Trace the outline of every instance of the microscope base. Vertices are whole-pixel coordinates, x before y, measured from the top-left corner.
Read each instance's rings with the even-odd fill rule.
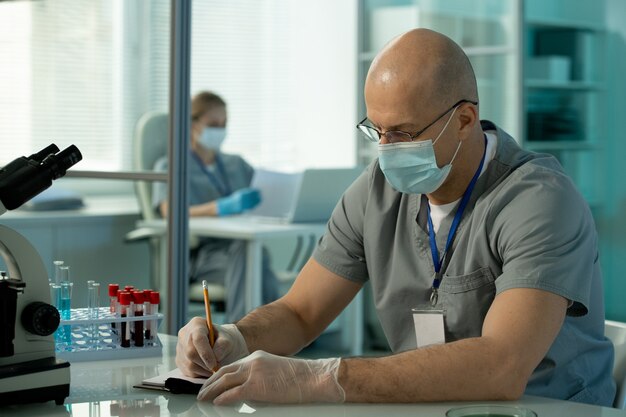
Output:
[[[70,366],[68,362],[59,360],[54,357],[50,357],[31,361],[11,364],[0,367],[0,405],[19,404],[45,402],[53,400],[59,405],[63,403],[65,398],[69,395],[70,379]]]

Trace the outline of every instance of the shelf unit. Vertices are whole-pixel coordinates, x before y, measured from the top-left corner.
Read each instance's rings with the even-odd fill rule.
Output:
[[[525,87],[528,89],[538,89],[571,90],[594,91],[605,91],[605,86],[599,82],[579,81],[559,82],[536,79],[529,79],[525,81]]]
[[[533,142],[528,142],[524,145],[527,149],[538,152],[541,151],[588,151],[601,150],[600,145],[589,143],[582,141],[535,141]]]
[[[602,141],[606,134],[604,127],[606,123],[604,106],[606,91],[602,54],[605,46],[604,0],[555,0],[551,2],[540,0],[525,0],[523,4],[524,24],[523,72],[524,78],[523,147],[534,151],[550,153],[558,159],[596,213],[603,198],[603,190],[596,185],[601,182],[602,171],[594,167],[603,166]]]

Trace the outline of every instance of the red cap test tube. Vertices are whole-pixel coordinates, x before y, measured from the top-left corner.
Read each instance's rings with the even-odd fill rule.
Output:
[[[160,301],[160,295],[158,291],[152,291],[150,294],[150,314],[156,316],[158,313],[158,308]],[[157,333],[158,322],[157,318],[153,318],[150,323],[150,331],[148,339],[152,342],[156,341]]]
[[[134,322],[134,345],[138,347],[144,347],[144,320],[139,320]],[[144,298],[144,291],[133,291],[134,309],[134,316],[143,316]]]
[[[130,308],[131,298],[131,293],[129,292],[123,291],[119,293],[119,299],[121,307],[121,317],[132,316],[132,312]],[[121,322],[121,330],[120,334],[121,344],[122,347],[130,347],[130,323],[125,321]]]

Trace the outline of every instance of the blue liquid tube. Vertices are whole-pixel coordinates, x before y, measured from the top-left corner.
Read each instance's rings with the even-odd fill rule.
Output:
[[[51,283],[50,288],[51,304],[58,310],[60,315],[61,286],[53,283]],[[60,325],[54,333],[55,346],[62,342],[62,336],[63,330]]]
[[[71,303],[73,283],[65,281],[60,284],[61,290],[61,294],[60,299],[59,308],[61,319],[66,320],[70,320],[71,316]],[[72,343],[71,330],[71,325],[64,325],[62,329],[62,342],[69,347]]]
[[[99,318],[99,308],[100,284],[94,281],[88,281],[88,316],[90,320],[95,320]],[[99,325],[94,323],[89,325],[89,330],[90,344],[97,348],[99,341]]]

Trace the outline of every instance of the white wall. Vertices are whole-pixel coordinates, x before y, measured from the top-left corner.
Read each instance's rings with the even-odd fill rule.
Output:
[[[298,2],[294,17],[298,23],[291,44],[291,52],[298,55],[298,61],[303,63],[293,75],[293,88],[297,90],[299,98],[298,111],[295,115],[298,140],[297,145],[297,166],[326,167],[351,166],[356,163],[356,136],[357,110],[356,106],[357,88],[357,6],[355,1],[318,0],[314,2]]]

